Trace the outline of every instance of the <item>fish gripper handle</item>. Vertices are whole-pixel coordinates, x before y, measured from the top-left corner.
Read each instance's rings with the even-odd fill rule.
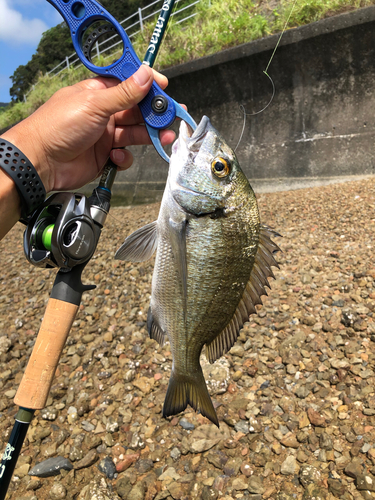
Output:
[[[123,81],[133,75],[142,64],[137,56],[125,31],[118,21],[110,14],[99,3],[94,0],[46,0],[57,9],[62,16],[69,27],[73,44],[79,58],[84,65],[91,71],[101,76],[108,77],[113,77]],[[104,21],[110,23],[122,40],[123,46],[123,52],[120,58],[108,66],[100,67],[93,64],[89,55],[85,56],[82,45],[83,37],[86,30],[97,21]],[[158,130],[166,128],[172,124],[176,116],[176,108],[173,100],[154,82],[148,94],[139,104],[140,109],[146,124],[153,128]],[[152,103],[163,97],[163,102],[168,104],[161,109],[156,110]]]

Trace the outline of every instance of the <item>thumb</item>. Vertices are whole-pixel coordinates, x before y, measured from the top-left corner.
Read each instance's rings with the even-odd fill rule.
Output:
[[[139,69],[130,77],[126,80],[113,87],[108,88],[100,93],[100,97],[97,101],[97,107],[103,111],[108,116],[112,115],[120,111],[130,109],[141,101],[147,94],[150,89],[153,82],[153,71],[148,65],[141,65]]]

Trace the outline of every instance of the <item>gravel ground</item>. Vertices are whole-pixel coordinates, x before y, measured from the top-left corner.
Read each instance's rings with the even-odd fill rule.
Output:
[[[158,205],[113,209],[107,224],[95,256],[85,274],[85,283],[96,283],[96,291],[86,293],[61,358],[46,409],[36,412],[10,487],[8,499],[151,500],[207,499],[343,500],[375,498],[375,320],[375,266],[372,261],[375,193],[375,179],[258,196],[263,221],[284,235],[278,242],[284,251],[278,257],[281,267],[258,315],[251,317],[231,351],[211,366],[203,359],[206,378],[220,421],[220,430],[190,409],[170,420],[160,416],[172,362],[168,343],[162,348],[148,338],[145,326],[153,263],[132,264],[114,261],[113,254],[128,233],[157,217]],[[35,339],[56,271],[33,269],[24,259],[22,249],[22,226],[15,228],[1,244],[0,330],[0,448],[4,450],[17,411],[12,401]],[[56,476],[43,478],[29,473],[40,461],[39,472],[49,470],[47,459],[57,459],[65,468]]]

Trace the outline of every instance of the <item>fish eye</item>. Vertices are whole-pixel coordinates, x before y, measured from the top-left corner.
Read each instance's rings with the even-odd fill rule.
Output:
[[[220,178],[223,178],[229,175],[230,171],[230,166],[229,162],[225,159],[221,157],[219,157],[214,159],[211,165],[211,168],[214,175]]]

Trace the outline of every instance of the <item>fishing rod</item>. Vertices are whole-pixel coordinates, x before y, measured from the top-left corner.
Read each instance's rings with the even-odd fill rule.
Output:
[[[108,159],[99,183],[89,198],[77,193],[54,193],[31,216],[24,234],[24,250],[27,260],[39,268],[59,268],[53,286],[36,342],[14,400],[19,407],[14,426],[0,463],[0,500],[4,500],[29,426],[35,411],[45,407],[52,382],[62,351],[79,307],[83,293],[94,289],[95,285],[82,284],[82,273],[94,254],[110,207],[111,192],[118,167]],[[48,0],[62,15],[69,26],[76,51],[83,64],[96,73],[105,76],[111,76],[123,80],[131,76],[141,64],[123,28],[96,0]],[[195,130],[196,124],[189,114],[154,82],[150,92],[139,105],[152,142],[162,158],[170,161],[160,142],[160,130],[168,127],[177,116],[185,120]],[[97,67],[92,64],[89,45],[83,46],[83,35],[87,28],[98,20],[110,23],[122,39],[124,46],[123,56],[116,62],[106,67]],[[143,63],[153,67],[175,0],[165,0]],[[91,40],[95,39],[92,31]]]
[[[175,0],[165,0],[164,2],[158,19],[146,53],[143,63],[153,67],[154,63],[162,41],[165,31],[175,3]]]
[[[24,251],[29,262],[38,267],[44,268],[59,267],[36,341],[27,366],[15,397],[14,402],[20,407],[16,415],[14,426],[0,464],[0,500],[4,500],[30,423],[35,411],[45,407],[55,372],[68,335],[77,313],[84,292],[94,289],[96,285],[86,285],[82,283],[82,273],[93,255],[95,250],[110,207],[111,189],[116,175],[117,167],[109,160],[106,165],[98,186],[94,190],[91,197],[87,198],[83,195],[63,192],[53,194],[35,211],[24,233]]]

